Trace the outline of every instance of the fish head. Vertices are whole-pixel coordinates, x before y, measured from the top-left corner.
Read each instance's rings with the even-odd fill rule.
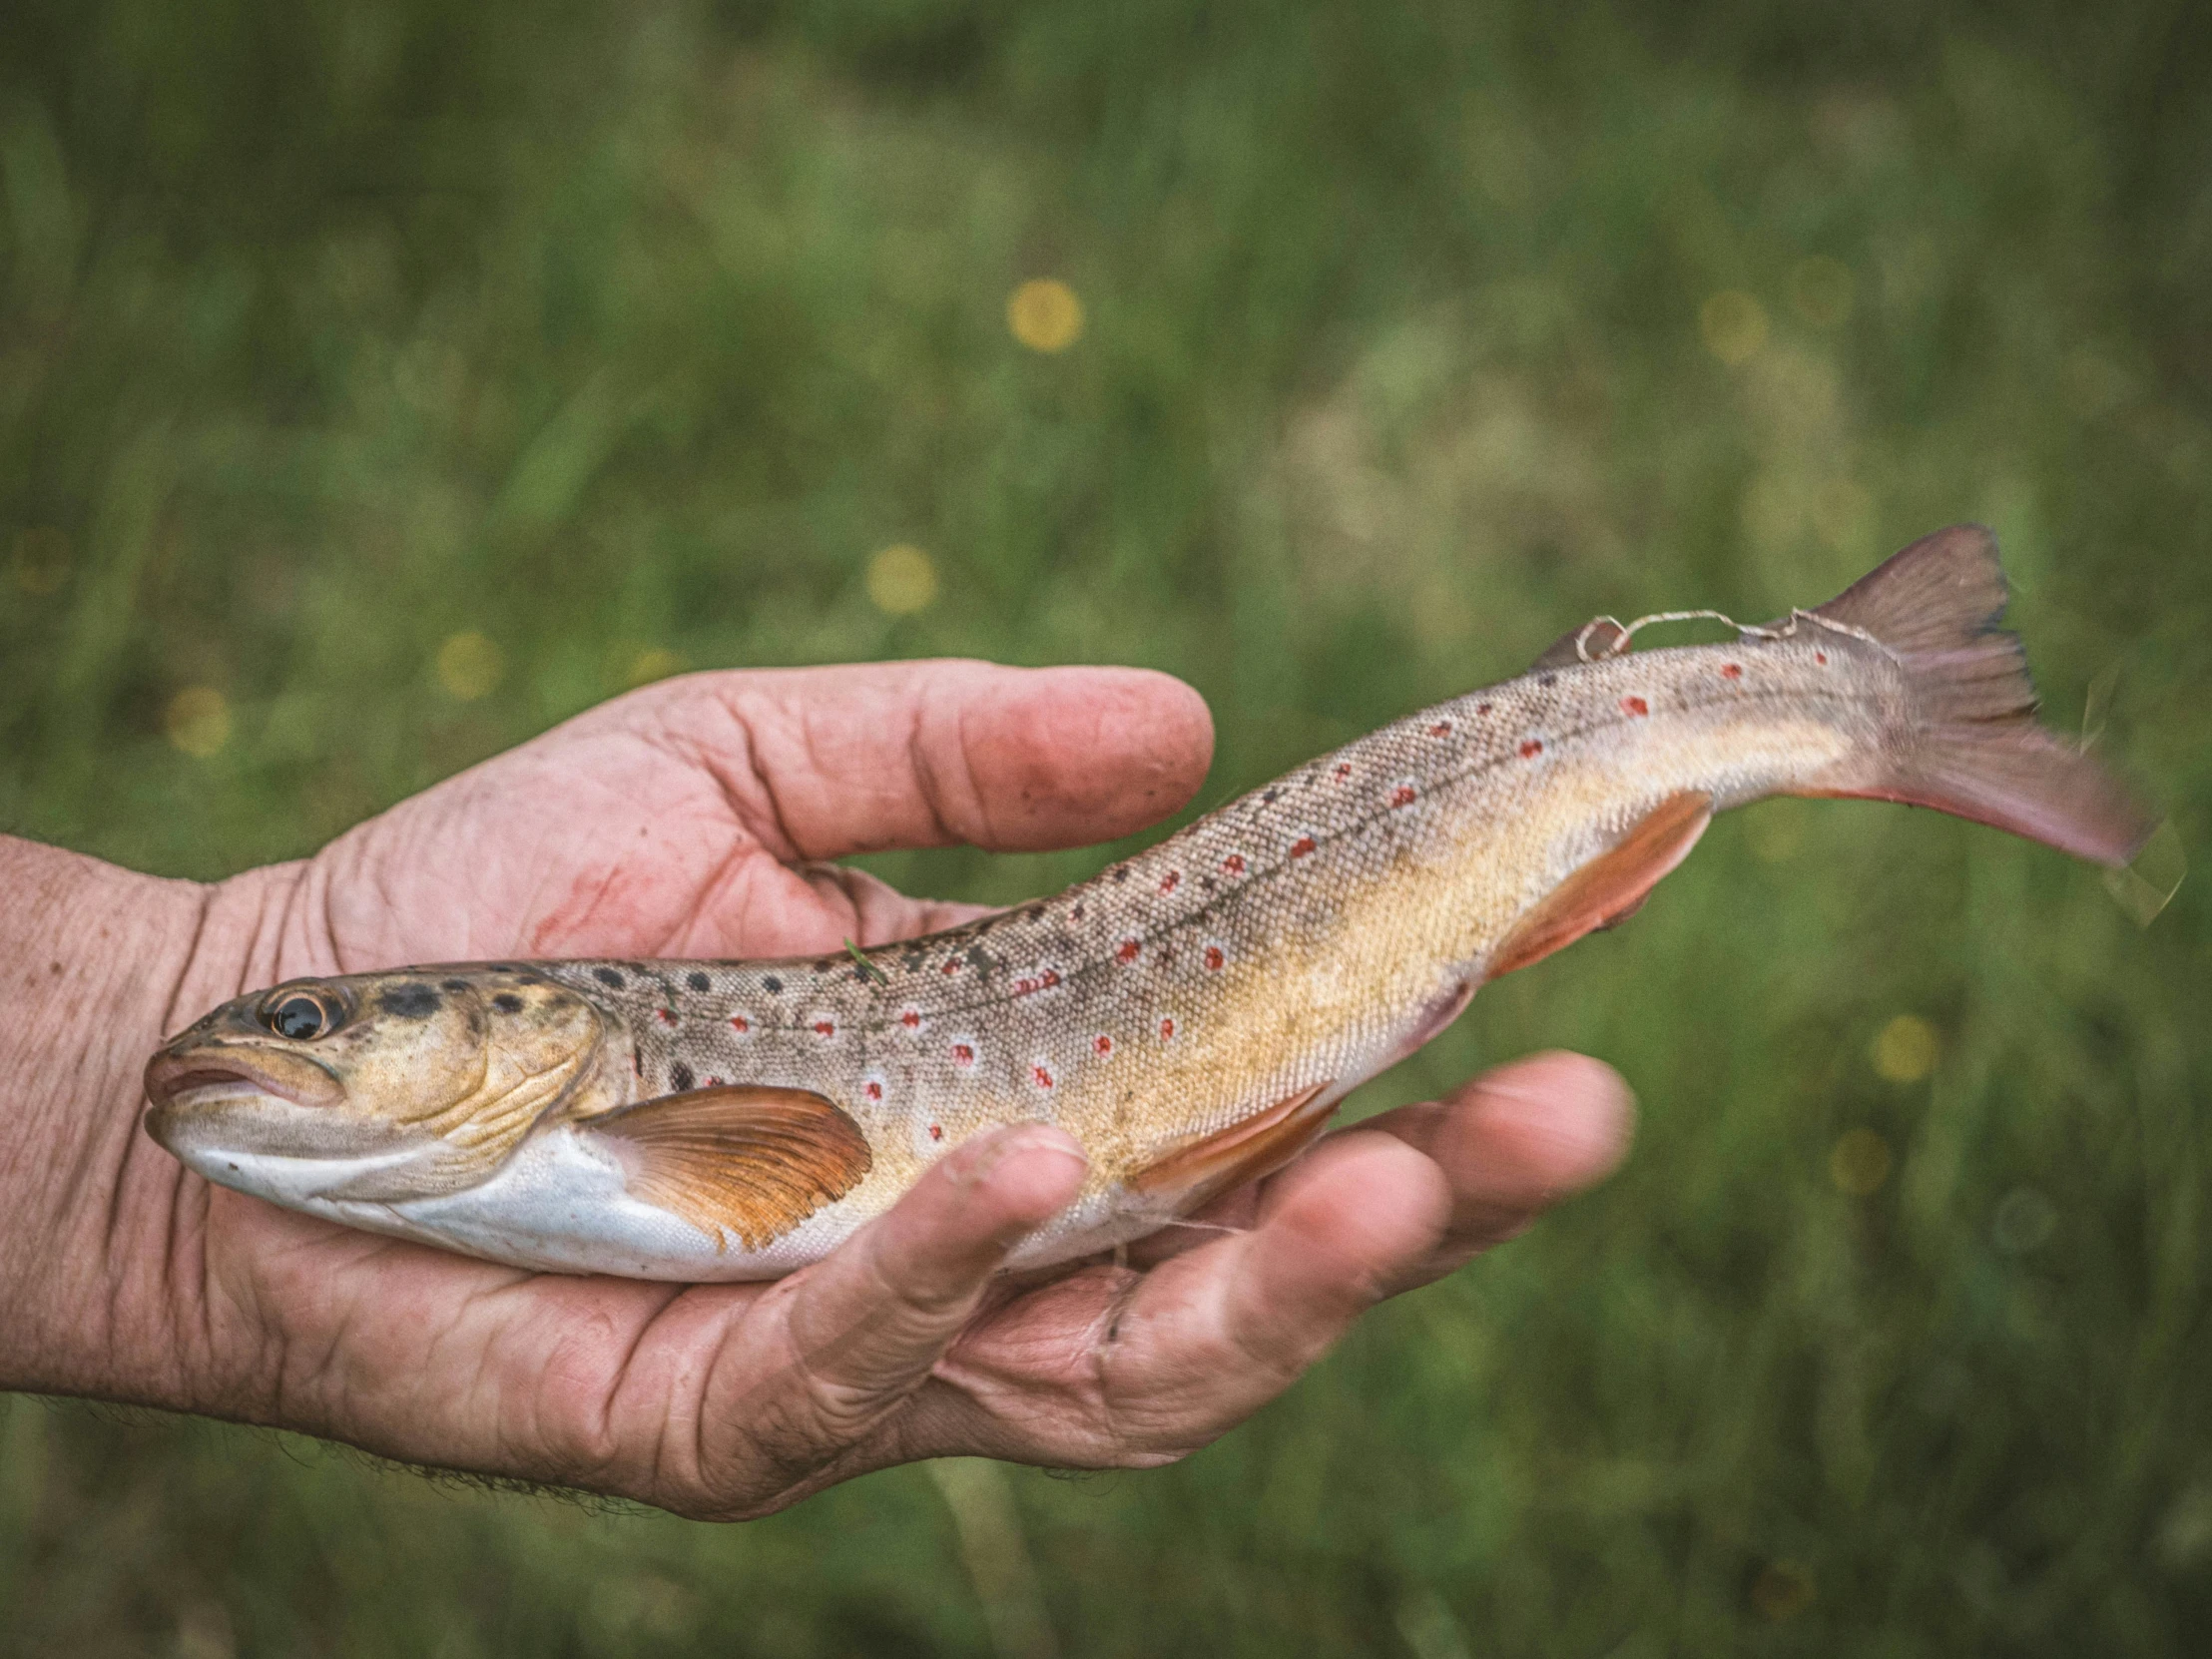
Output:
[[[225,1004],[167,1042],[147,1065],[145,1127],[156,1142],[207,1178],[286,1204],[315,1199],[396,1202],[454,1191],[484,1177],[546,1113],[600,1087],[609,1021],[588,998],[523,968],[462,966],[292,980]]]

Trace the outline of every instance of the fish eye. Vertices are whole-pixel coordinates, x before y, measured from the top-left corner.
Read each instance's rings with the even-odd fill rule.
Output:
[[[311,1041],[329,1033],[338,1023],[337,1011],[323,998],[309,991],[291,990],[278,994],[263,1010],[263,1022],[276,1034],[292,1041]]]

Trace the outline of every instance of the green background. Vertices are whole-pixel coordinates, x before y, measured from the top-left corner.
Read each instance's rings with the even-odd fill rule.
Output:
[[[2098,722],[2195,845],[2212,803],[2207,509],[2212,460],[2212,34],[2185,4],[1180,4],[1151,0],[819,0],[813,4],[16,0],[0,23],[0,827],[148,868],[208,877],[287,854],[656,671],[944,653],[1156,664],[1204,690],[1222,735],[1204,806],[1420,703],[1510,675],[1575,620],[1695,604],[1763,616],[1829,596],[1898,543],[1966,516],[2000,531],[2053,723]],[[1381,1106],[1533,1046],[1576,1045],[1616,1062],[1642,1095],[1641,1141],[1621,1176],[1451,1282],[1382,1310],[1278,1406],[1172,1471],[1072,1478],[968,1462],[873,1475],[765,1522],[725,1528],[443,1485],[288,1436],[19,1399],[0,1405],[0,1651],[37,1655],[1136,1654],[2182,1654],[2212,1621],[2207,883],[2140,930],[2085,867],[1995,833],[1892,808],[1780,802],[1725,820],[1634,924],[1487,990],[1454,1032],[1362,1097]],[[893,879],[1004,900],[1095,868],[1091,853],[877,859]],[[1072,284],[1088,328],[1050,355],[1008,333],[1007,293],[1036,276]],[[937,603],[901,618],[869,602],[869,557],[901,541],[935,562]],[[1876,1037],[1902,1013],[1936,1032],[1933,1075],[1886,1081]],[[441,682],[440,644],[473,631],[478,684]]]

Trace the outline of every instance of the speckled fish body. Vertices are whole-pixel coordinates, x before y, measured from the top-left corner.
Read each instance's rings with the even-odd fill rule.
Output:
[[[2015,642],[1988,627],[2002,598],[1984,534],[1957,529],[1920,543],[1831,606],[1725,644],[1602,655],[1619,630],[1574,635],[1527,676],[1422,711],[1319,759],[1059,895],[926,938],[850,953],[781,961],[550,961],[423,969],[316,984],[338,1003],[329,1033],[292,1045],[267,1030],[274,994],[232,1005],[173,1041],[149,1073],[156,1135],[210,1177],[333,1219],[523,1266],[686,1280],[774,1277],[817,1259],[895,1202],[934,1159],[995,1124],[1050,1120],[1083,1144],[1092,1168],[1077,1202],[1019,1246],[1016,1266],[1062,1261],[1140,1236],[1297,1152],[1342,1097],[1436,1034],[1482,982],[1620,917],[1688,850],[1712,813],[1778,793],[1916,800],[2116,863],[2141,842],[2142,820],[2092,764],[2032,726]],[[276,1048],[335,1076],[349,1116],[409,1125],[400,1151],[368,1132],[317,1150],[301,1086],[231,1062]],[[417,1044],[493,1055],[469,1075],[465,1101],[388,1058],[395,1031]],[[672,1100],[703,1105],[659,1140],[628,1138],[624,1117]],[[750,1143],[710,1107],[788,1104]],[[293,1128],[257,1146],[242,1128],[277,1095]],[[193,1107],[216,1108],[222,1130],[196,1129]]]

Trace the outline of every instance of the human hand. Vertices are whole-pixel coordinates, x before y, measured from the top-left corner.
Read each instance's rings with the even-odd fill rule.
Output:
[[[687,1287],[525,1274],[337,1227],[200,1183],[135,1136],[117,1182],[169,1207],[161,1291],[188,1354],[160,1401],[326,1434],[394,1457],[616,1492],[703,1517],[762,1514],[840,1478],[898,1461],[963,1451],[1077,1466],[1157,1463],[1206,1443],[1283,1389],[1374,1300],[1438,1276],[1612,1166],[1627,1136],[1626,1090],[1596,1062],[1550,1055],[1507,1068],[1440,1105],[1408,1108],[1327,1141],[1270,1180],[1220,1201],[1207,1219],[1236,1231],[1169,1230],[1130,1254],[1031,1284],[993,1278],[1008,1245],[1074,1195],[1081,1151],[1059,1131],[1028,1125],[981,1138],[942,1160],[891,1213],[817,1266],[772,1285]],[[1135,671],[921,665],[691,677],[632,694],[399,806],[302,863],[248,873],[213,894],[175,1011],[181,1019],[256,984],[418,961],[561,954],[730,956],[820,952],[949,926],[973,910],[904,898],[864,874],[819,862],[854,850],[967,841],[1000,849],[1070,845],[1126,833],[1180,806],[1203,777],[1211,742],[1204,706],[1180,683]]]

